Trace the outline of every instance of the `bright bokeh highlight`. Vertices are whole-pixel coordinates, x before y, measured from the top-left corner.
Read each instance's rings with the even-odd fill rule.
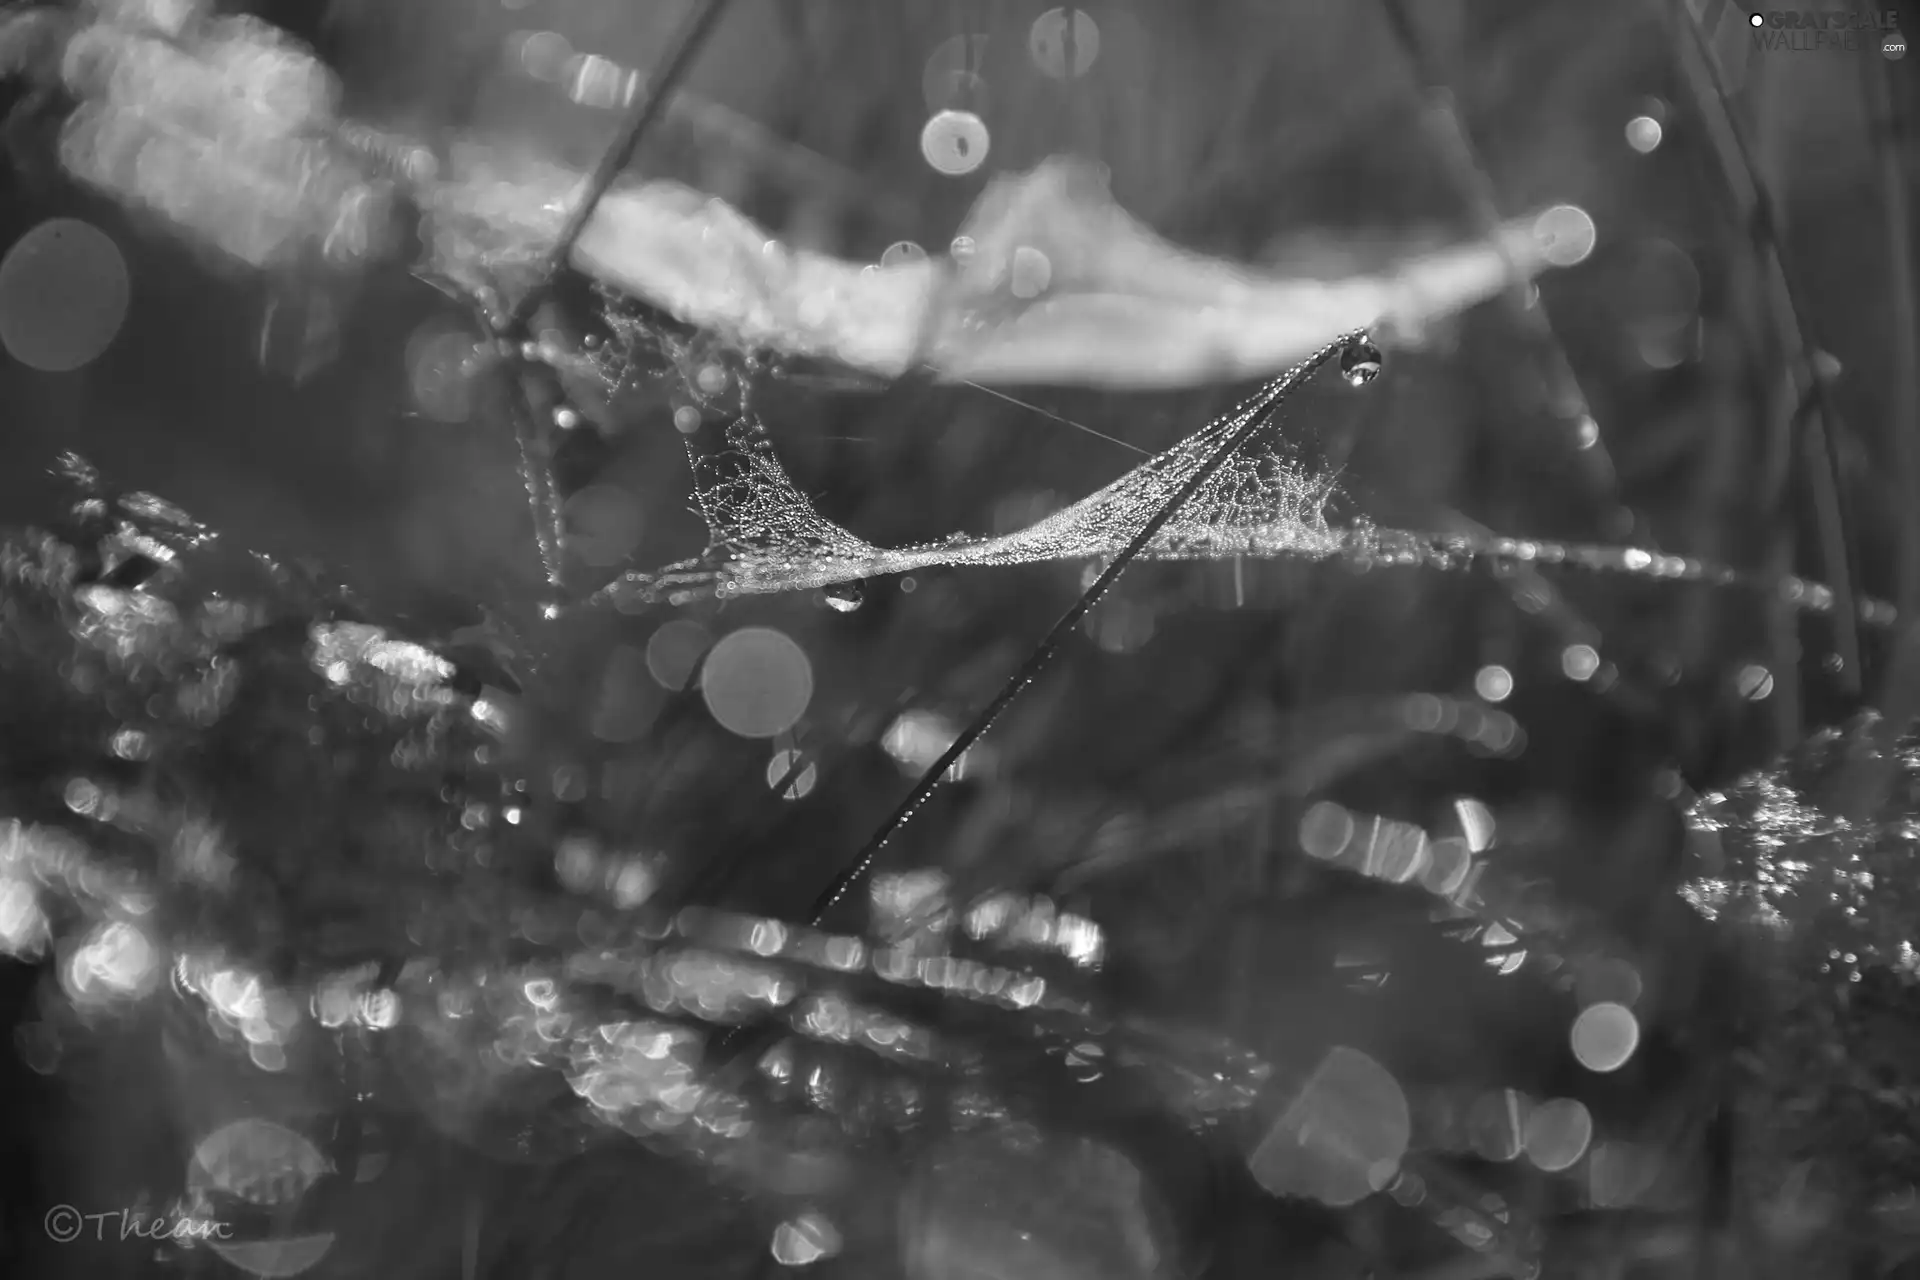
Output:
[[[707,656],[701,677],[701,692],[711,714],[720,725],[738,736],[757,739],[774,737],[793,728],[804,714],[813,694],[812,666],[803,650],[782,632],[764,627],[745,627],[724,637]]]
[[[1633,1013],[1623,1005],[1611,1002],[1601,1002],[1588,1007],[1575,1019],[1570,1036],[1571,1048],[1577,1060],[1589,1070],[1599,1073],[1615,1071],[1625,1064],[1637,1049],[1640,1038],[1639,1024]]]

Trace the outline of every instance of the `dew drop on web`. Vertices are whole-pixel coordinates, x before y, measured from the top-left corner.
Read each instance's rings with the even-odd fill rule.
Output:
[[[1351,386],[1362,387],[1374,381],[1382,370],[1383,359],[1380,350],[1368,340],[1361,338],[1350,342],[1340,356],[1340,370],[1342,375]]]
[[[837,612],[848,613],[856,611],[865,603],[865,588],[861,581],[838,583],[828,586],[824,592],[828,606]]]

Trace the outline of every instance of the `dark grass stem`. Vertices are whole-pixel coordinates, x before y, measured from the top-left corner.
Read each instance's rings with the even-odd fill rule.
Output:
[[[1872,703],[1882,717],[1872,732],[1875,750],[1865,753],[1842,780],[1841,814],[1863,824],[1885,808],[1898,778],[1900,742],[1920,713],[1920,510],[1920,397],[1920,285],[1914,262],[1911,179],[1905,159],[1914,141],[1907,105],[1896,82],[1893,63],[1882,59],[1862,83],[1879,166],[1887,237],[1887,262],[1892,285],[1891,318],[1896,355],[1887,442],[1902,493],[1896,608],[1899,627]]]
[[[509,337],[519,338],[567,262],[572,249],[603,196],[632,159],[643,137],[664,113],[666,105],[725,11],[728,0],[697,0],[671,39],[657,69],[645,83],[618,138],[600,159],[583,196],[569,216],[550,253],[539,281],[519,300],[510,318]]]
[[[553,477],[551,431],[541,417],[537,395],[532,386],[532,371],[517,355],[500,373],[518,452],[519,472],[528,500],[536,546],[547,587],[559,590],[564,584],[564,528],[560,500]]]
[[[1230,416],[1246,420],[1209,454],[1198,469],[1162,504],[1073,605],[1069,607],[993,698],[923,775],[902,803],[883,821],[852,860],[816,899],[809,912],[809,922],[817,927],[842,899],[865,877],[887,845],[937,789],[949,770],[985,733],[1045,667],[1068,636],[1093,609],[1134,560],[1232,455],[1270,425],[1274,410],[1293,391],[1361,335],[1354,332],[1327,345],[1299,365],[1267,384]]]
[[[1903,620],[1920,611],[1920,438],[1920,301],[1920,271],[1916,270],[1913,148],[1920,143],[1913,128],[1911,99],[1896,78],[1896,63],[1883,58],[1874,64],[1876,73],[1862,78],[1879,173],[1887,244],[1887,264],[1891,282],[1890,318],[1895,354],[1889,430],[1885,433],[1904,499],[1901,505],[1903,523],[1896,605]]]
[[[1478,234],[1492,239],[1502,222],[1497,185],[1482,151],[1476,144],[1429,43],[1422,39],[1407,0],[1380,0],[1402,58],[1422,98],[1422,126],[1433,143],[1435,154]],[[1592,416],[1588,400],[1545,306],[1530,301],[1535,285],[1517,272],[1514,285],[1501,298],[1508,321],[1529,350],[1530,362],[1545,385],[1547,402],[1569,434],[1580,431]],[[1593,494],[1617,507],[1617,473],[1602,439],[1571,451]]]
[[[1423,99],[1422,122],[1448,178],[1478,232],[1491,239],[1502,222],[1497,184],[1482,151],[1476,144],[1429,42],[1422,39],[1407,0],[1381,0],[1381,7],[1407,69]],[[1508,323],[1523,342],[1531,365],[1544,384],[1547,399],[1563,427],[1582,432],[1592,417],[1590,403],[1545,305],[1531,300],[1533,286],[1522,279],[1506,292],[1502,300]],[[1596,434],[1591,443],[1571,452],[1592,494],[1621,514],[1617,471],[1603,441]],[[1529,566],[1515,565],[1495,576],[1509,599],[1525,608],[1524,600],[1545,591],[1586,628],[1598,632]],[[1619,676],[1607,688],[1608,696],[1642,722],[1660,703]]]
[[[548,588],[564,588],[565,534],[551,466],[551,427],[542,415],[523,348],[532,319],[568,262],[573,247],[606,192],[632,159],[647,130],[663,115],[667,103],[722,15],[728,0],[697,0],[672,38],[658,67],[637,96],[631,112],[615,142],[602,155],[584,193],[566,220],[535,283],[517,300],[500,331],[510,345],[512,370],[521,383],[512,416],[522,481],[527,491],[537,548]]]
[[[1835,414],[1815,358],[1815,341],[1806,319],[1810,313],[1787,265],[1779,235],[1779,208],[1744,129],[1733,114],[1727,88],[1714,59],[1708,36],[1682,0],[1674,0],[1669,9],[1679,30],[1679,67],[1737,202],[1744,203],[1771,317],[1792,363],[1798,398],[1807,411],[1806,448],[1820,459],[1809,475],[1827,579],[1836,597],[1833,640],[1843,664],[1841,678],[1845,692],[1858,694],[1864,677],[1858,631],[1856,554],[1843,486]],[[1715,10],[1723,21],[1739,20],[1730,12]]]

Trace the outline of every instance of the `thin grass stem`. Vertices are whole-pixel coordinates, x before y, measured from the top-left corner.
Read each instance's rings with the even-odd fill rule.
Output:
[[[1362,335],[1357,333],[1341,337],[1268,384],[1230,415],[1243,420],[1161,506],[1059,619],[993,698],[926,771],[902,803],[884,820],[862,848],[813,903],[807,918],[816,927],[865,876],[888,844],[936,790],[950,769],[985,733],[1045,667],[1067,637],[1093,609],[1134,560],[1230,458],[1270,424],[1273,411],[1295,389]]]

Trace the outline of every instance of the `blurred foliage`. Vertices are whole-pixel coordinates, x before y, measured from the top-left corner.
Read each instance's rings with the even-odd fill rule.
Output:
[[[1144,1084],[1075,1113],[1050,1090],[1067,1066],[1013,1052],[1027,1021],[908,999],[903,1016],[978,1049],[991,1097],[1028,1101],[1036,1132],[956,1139],[802,1100],[782,1114],[787,1151],[854,1153],[843,1182],[768,1156],[748,1198],[727,1167],[581,1120],[552,1063],[461,1077],[469,1045],[380,1060],[326,1040],[272,1081],[201,1020],[88,1037],[53,965],[17,974],[18,1146],[51,1190],[104,1209],[167,1186],[199,1130],[240,1110],[358,1115],[354,1071],[393,1072],[372,1106],[393,1156],[322,1270],[481,1274],[750,1273],[783,1211],[834,1197],[846,1275],[887,1274],[910,1236],[915,1280],[954,1275],[959,1238],[1017,1277],[1122,1273],[1126,1210],[1109,1148],[1148,1173],[1145,1216],[1193,1274],[1498,1275],[1503,1253],[1463,1249],[1477,1223],[1559,1275],[1877,1275],[1912,1262],[1912,746],[1851,714],[1864,693],[1900,705],[1887,638],[1868,634],[1862,671],[1835,666],[1836,634],[1757,593],[1695,585],[1252,562],[1139,567],[895,844],[888,869],[939,868],[958,907],[1003,889],[1045,895],[1104,929],[1100,999],[1182,1031],[1140,1054]],[[47,103],[27,93],[9,128],[23,161],[0,184],[0,241],[57,212],[111,229],[134,267],[133,313],[115,348],[81,375],[0,367],[10,437],[0,507],[23,526],[0,559],[0,817],[67,833],[82,853],[53,865],[156,877],[196,848],[234,860],[228,889],[168,888],[154,930],[176,945],[216,944],[290,988],[368,962],[386,983],[427,955],[513,972],[564,951],[544,929],[620,913],[559,879],[568,840],[642,861],[661,895],[790,923],[912,782],[887,737],[905,712],[963,725],[1082,584],[1080,565],[931,573],[871,584],[853,613],[809,595],[539,621],[544,599],[504,409],[523,388],[482,381],[465,415],[422,414],[407,352],[472,318],[400,271],[373,270],[342,295],[337,358],[297,384],[261,352],[269,305],[307,305],[315,280],[220,277],[55,176]],[[993,170],[1078,151],[1107,164],[1119,202],[1183,244],[1336,277],[1472,226],[1470,187],[1484,179],[1503,212],[1571,200],[1602,228],[1594,258],[1538,289],[1599,435],[1554,404],[1526,324],[1491,306],[1395,351],[1372,388],[1308,387],[1283,427],[1342,471],[1345,511],[1395,525],[1650,545],[1773,575],[1834,569],[1770,317],[1776,307],[1685,71],[1683,5],[1421,4],[1412,34],[1464,120],[1473,155],[1435,146],[1418,71],[1380,10],[1331,2],[1102,7],[1102,64],[1082,82],[1036,75],[1025,48],[1037,7],[928,3],[739,6],[693,73],[689,97],[638,162],[729,198],[788,238],[872,260],[896,239],[941,244],[980,187],[931,174],[918,156],[928,58],[949,38],[980,33]],[[755,391],[788,470],[827,514],[881,545],[1015,525],[1103,484],[1134,461],[1123,446],[1163,448],[1230,403],[1229,391],[1127,397],[1060,387],[1008,402],[971,387],[850,387],[797,373]],[[1861,59],[1784,54],[1740,59],[1727,104],[1756,138],[1777,229],[1823,352],[1859,586],[1899,600],[1914,478],[1900,470],[1901,386],[1916,366],[1884,227],[1886,123],[1861,93]],[[621,65],[647,66],[678,7],[422,2],[257,5],[342,70],[347,116],[430,139],[507,135],[558,163],[591,164],[616,122],[503,65],[512,34],[544,28]],[[1331,1044],[1364,1048],[1406,1092],[1415,1136],[1398,1190],[1341,1210],[1267,1196],[1245,1165]],[[591,420],[561,460],[568,490],[614,485],[645,515],[630,562],[651,568],[699,549],[676,410],[694,403],[706,352],[659,359],[606,398],[561,368],[541,391]],[[814,698],[795,738],[748,743],[712,723],[697,687],[614,686],[667,621],[778,627],[808,654]],[[1571,1170],[1543,1174],[1477,1120],[1500,1091],[1583,1101],[1596,1142]],[[1470,892],[1370,877],[1368,832],[1398,822],[1456,854],[1471,838],[1476,800],[1495,831]],[[1223,1037],[1275,1070],[1244,1120],[1194,1133],[1167,1117]],[[1581,1070],[1566,1028],[1620,961],[1636,976],[1640,1048],[1618,1072]],[[206,520],[219,537],[147,499],[87,505],[43,473],[69,449]],[[538,325],[569,350],[615,339],[599,298],[570,280]],[[21,1274],[75,1261],[43,1244],[37,1202],[8,1223]],[[316,624],[356,646],[344,684],[313,667]],[[1323,803],[1355,824],[1334,858],[1305,846]],[[783,799],[769,749],[804,753],[812,789]],[[94,1249],[96,1274],[143,1274],[145,1253]],[[155,808],[89,813],[75,780]],[[375,644],[438,673],[412,682],[367,656]],[[1497,664],[1515,686],[1495,707],[1469,692]],[[1607,660],[1605,679],[1568,678],[1573,644]],[[508,737],[473,718],[475,702],[513,708]],[[1023,1220],[1069,1183],[1078,1199],[1045,1223]],[[1623,133],[1643,113],[1663,127],[1645,155]],[[78,883],[70,903],[112,900],[112,876]],[[180,1049],[150,1103],[165,1035]]]

